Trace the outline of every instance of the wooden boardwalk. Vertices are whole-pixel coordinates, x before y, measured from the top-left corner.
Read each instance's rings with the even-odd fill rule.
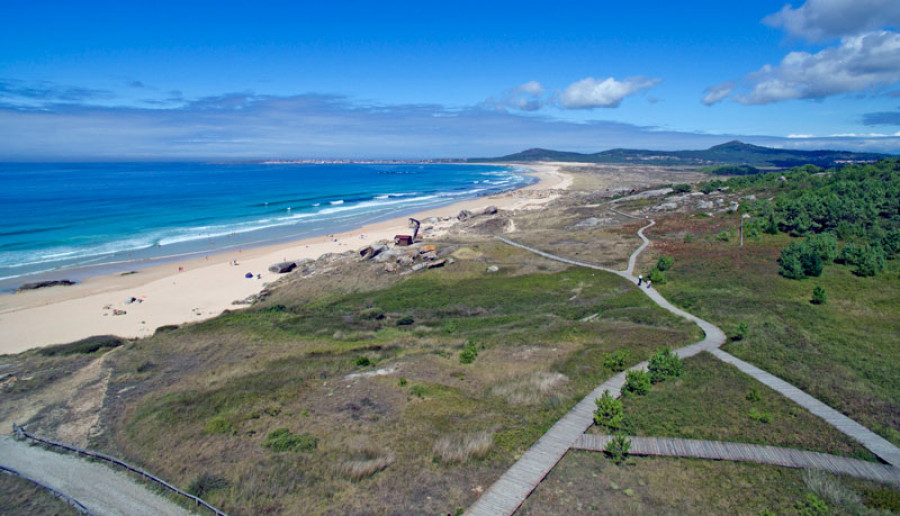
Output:
[[[900,486],[900,468],[887,465],[827,454],[793,449],[759,445],[715,441],[648,437],[630,437],[632,443],[629,451],[629,455],[685,457],[719,460],[740,461],[747,461],[793,468],[814,469],[887,483]],[[610,437],[602,435],[586,435],[580,436],[572,448],[582,450],[603,451]]]
[[[607,389],[617,398],[625,380],[624,372],[609,379],[582,400],[547,432],[467,510],[465,514],[482,515],[513,514],[521,504],[570,448],[583,437],[584,432],[593,422],[594,401]],[[696,343],[674,350],[680,357],[685,358],[707,350],[718,358],[739,368],[778,392],[799,404],[860,443],[883,460],[894,466],[900,466],[900,449],[869,430],[786,382],[718,349],[727,340],[724,332],[714,325],[672,305],[653,288],[640,288],[643,292],[661,307],[698,325],[706,336]],[[629,257],[627,270],[619,271],[596,265],[553,255],[499,236],[494,237],[508,244],[556,261],[612,273],[634,283],[638,280],[633,274],[638,255],[650,244],[643,231],[656,223],[652,220],[637,232],[643,243]],[[641,218],[610,208],[616,213],[631,218]],[[646,369],[645,361],[630,369]]]
[[[841,413],[799,389],[779,378],[720,349],[712,349],[711,353],[722,361],[733,365],[742,371],[808,410],[828,423],[838,430],[857,441],[881,459],[893,466],[900,468],[900,450],[890,442]]]

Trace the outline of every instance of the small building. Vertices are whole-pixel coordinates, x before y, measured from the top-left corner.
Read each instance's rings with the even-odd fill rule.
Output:
[[[413,244],[413,237],[410,235],[395,235],[394,240],[395,245],[402,246],[408,246]]]

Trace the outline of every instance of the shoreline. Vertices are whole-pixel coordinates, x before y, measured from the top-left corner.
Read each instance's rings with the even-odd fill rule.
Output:
[[[556,197],[550,194],[536,200],[518,196],[516,192],[564,190],[570,187],[572,178],[554,164],[527,164],[527,174],[537,177],[537,182],[503,194],[476,198],[360,226],[328,236],[320,236],[182,260],[177,259],[141,269],[135,274],[109,274],[92,276],[73,286],[48,288],[0,295],[0,354],[18,353],[33,348],[70,342],[93,335],[112,334],[128,338],[151,336],[159,326],[201,321],[219,315],[226,309],[236,309],[232,301],[245,299],[257,293],[282,275],[268,271],[269,265],[286,260],[315,259],[324,254],[354,251],[383,239],[393,239],[394,234],[409,234],[408,218],[454,217],[463,209],[475,210],[492,204],[507,211],[543,205]],[[436,233],[457,222],[450,221],[434,224]],[[126,315],[113,316],[113,309],[124,310]],[[141,302],[124,303],[133,297]],[[250,280],[243,276],[248,273],[254,275]]]

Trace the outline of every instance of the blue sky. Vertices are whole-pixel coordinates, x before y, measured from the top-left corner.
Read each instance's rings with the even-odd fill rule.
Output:
[[[896,0],[833,0],[729,2],[704,1],[619,3],[601,2],[209,2],[27,2],[0,1],[0,160],[99,159],[412,158],[502,155],[535,146],[589,152],[616,147],[672,149],[702,148],[736,138],[752,143],[793,148],[839,148],[900,153],[900,3]]]

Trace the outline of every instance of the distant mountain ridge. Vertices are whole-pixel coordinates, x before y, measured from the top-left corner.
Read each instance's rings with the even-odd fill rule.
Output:
[[[896,157],[888,154],[868,153],[859,153],[847,151],[823,150],[810,151],[779,149],[749,144],[735,140],[702,150],[660,151],[633,149],[615,149],[589,154],[534,148],[517,153],[495,158],[478,158],[466,160],[470,162],[549,161],[623,164],[628,163],[693,166],[726,165],[748,165],[758,167],[768,167],[787,168],[808,164],[825,167],[848,162],[866,162]]]

